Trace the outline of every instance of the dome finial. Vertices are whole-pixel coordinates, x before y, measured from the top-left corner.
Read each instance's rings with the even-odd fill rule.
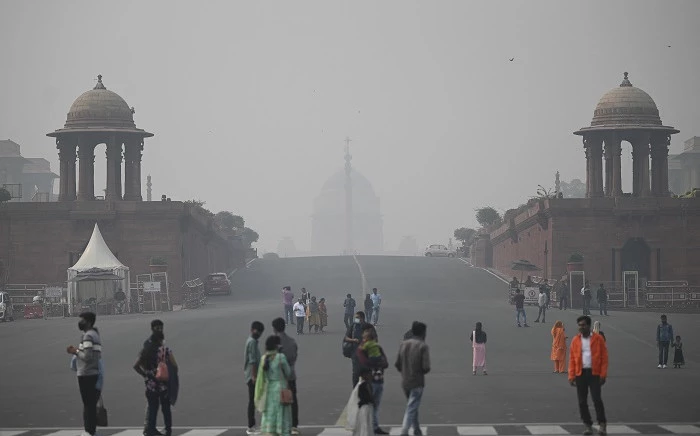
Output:
[[[620,87],[631,87],[633,86],[629,80],[628,79],[628,72],[624,72],[624,78],[621,84],[620,83]]]
[[[94,89],[106,89],[102,82],[102,76],[101,74],[97,76],[97,83]]]

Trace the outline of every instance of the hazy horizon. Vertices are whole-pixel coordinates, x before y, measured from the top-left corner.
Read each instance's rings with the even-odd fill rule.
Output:
[[[260,233],[260,251],[275,251],[282,237],[291,237],[299,251],[310,251],[312,204],[325,181],[342,168],[344,138],[352,138],[353,167],[371,182],[381,201],[386,251],[395,251],[403,235],[415,236],[419,246],[447,242],[456,227],[477,227],[473,209],[490,204],[501,212],[518,206],[536,193],[538,183],[552,189],[556,170],[564,181],[586,178],[582,139],[571,132],[589,124],[599,97],[619,84],[626,70],[633,85],[647,91],[656,102],[663,122],[682,131],[672,138],[670,154],[681,152],[684,140],[699,134],[697,97],[700,93],[696,48],[700,43],[695,16],[700,16],[700,3],[691,1],[666,2],[634,1],[573,3],[553,1],[484,2],[430,2],[403,1],[338,3],[317,1],[249,3],[209,2],[15,2],[0,5],[0,54],[6,62],[1,74],[0,138],[20,143],[24,157],[46,157],[58,174],[58,158],[54,140],[45,134],[61,127],[75,98],[93,87],[99,73],[106,87],[135,107],[135,125],[156,135],[145,140],[142,169],[142,194],[146,196],[146,175],[153,175],[154,200],[165,194],[175,200],[202,199],[211,211],[229,210],[244,217],[247,225]],[[104,147],[96,147],[96,196],[104,187]],[[631,186],[631,150],[626,143],[623,149],[623,188]]]

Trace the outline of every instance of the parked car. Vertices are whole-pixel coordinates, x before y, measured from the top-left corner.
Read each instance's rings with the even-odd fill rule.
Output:
[[[7,292],[0,292],[0,321],[4,322],[9,320],[10,321],[14,321],[13,307],[10,296]]]
[[[207,295],[220,294],[231,295],[231,283],[228,277],[225,273],[212,273],[207,276],[205,283],[205,291]]]
[[[456,257],[456,251],[449,249],[444,245],[438,244],[434,244],[427,247],[425,251],[425,257]]]

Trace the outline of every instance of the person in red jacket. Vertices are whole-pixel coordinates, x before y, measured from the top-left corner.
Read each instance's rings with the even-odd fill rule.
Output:
[[[605,339],[600,335],[591,332],[591,318],[585,314],[577,319],[579,334],[572,339],[570,347],[569,380],[570,384],[576,387],[581,418],[585,426],[583,435],[592,435],[592,420],[587,401],[589,389],[593,401],[597,420],[599,424],[599,435],[607,435],[606,420],[604,406],[601,396],[601,387],[605,384],[608,366],[608,356]]]

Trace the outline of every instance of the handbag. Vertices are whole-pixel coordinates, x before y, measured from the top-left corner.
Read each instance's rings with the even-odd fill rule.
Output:
[[[169,380],[169,373],[167,364],[165,361],[165,350],[163,347],[162,350],[159,354],[158,363],[156,371],[155,378],[157,381],[166,382]]]
[[[97,410],[96,417],[96,425],[102,427],[108,427],[108,415],[107,410],[104,406],[102,395],[100,395],[96,406]]]
[[[278,365],[280,372],[284,378],[286,383],[287,383],[287,387],[280,390],[280,403],[283,405],[289,405],[293,404],[293,394],[291,390],[288,386],[288,381],[286,376],[281,366],[281,362],[282,361],[278,360]]]

